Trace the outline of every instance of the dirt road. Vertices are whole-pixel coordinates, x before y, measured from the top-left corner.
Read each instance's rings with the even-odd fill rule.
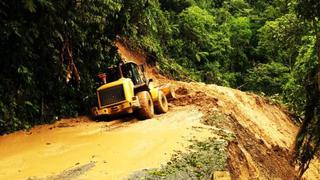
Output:
[[[153,119],[145,121],[139,121],[128,118],[126,123],[116,120],[108,122],[92,122],[85,118],[70,120],[63,120],[53,125],[45,126],[39,126],[28,132],[20,132],[0,137],[0,179],[20,179],[35,178],[68,179],[77,177],[80,179],[119,179],[124,178],[132,172],[146,168],[156,168],[169,160],[174,152],[178,150],[182,150],[189,144],[188,140],[195,136],[200,140],[210,136],[210,127],[195,130],[193,127],[197,126],[206,127],[199,122],[203,114],[193,107],[189,106],[187,107],[174,107],[165,115],[157,116]]]

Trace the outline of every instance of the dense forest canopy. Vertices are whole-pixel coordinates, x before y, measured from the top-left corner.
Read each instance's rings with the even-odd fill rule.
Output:
[[[54,121],[56,117],[75,116],[88,112],[95,102],[95,75],[119,60],[113,42],[118,39],[132,48],[145,51],[149,61],[160,65],[161,72],[169,74],[174,78],[191,81],[196,80],[261,93],[280,101],[302,118],[305,111],[311,113],[305,128],[313,130],[302,133],[300,139],[307,138],[306,134],[318,132],[318,136],[312,136],[312,141],[298,141],[298,146],[312,146],[309,159],[314,155],[319,146],[319,130],[314,130],[319,124],[319,87],[317,90],[317,64],[317,55],[320,51],[319,32],[320,3],[316,0],[150,0],[27,0],[6,0],[0,2],[0,55],[1,59],[0,76],[0,134],[30,127],[34,125]],[[306,106],[311,102],[313,110],[309,111],[311,106]]]

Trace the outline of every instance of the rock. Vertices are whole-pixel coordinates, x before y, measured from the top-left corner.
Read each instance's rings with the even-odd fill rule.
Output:
[[[210,179],[215,180],[231,180],[231,176],[229,172],[227,171],[214,171],[212,174],[212,178]]]

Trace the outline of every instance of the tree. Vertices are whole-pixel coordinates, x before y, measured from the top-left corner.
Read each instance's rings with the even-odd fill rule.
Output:
[[[216,21],[214,16],[208,11],[197,6],[191,6],[179,14],[177,22],[179,26],[178,36],[180,40],[176,40],[172,43],[172,47],[179,46],[183,50],[180,50],[181,54],[176,54],[176,52],[172,52],[179,62],[185,66],[190,68],[194,68],[201,72],[202,79],[208,82],[213,83],[224,84],[221,80],[217,81],[213,81],[213,79],[220,79],[216,73],[211,76],[206,75],[206,72],[210,71],[215,72],[223,72],[223,70],[230,70],[230,62],[229,57],[231,49],[230,36],[228,29],[219,27]],[[215,76],[217,77],[211,79],[208,77],[212,77]],[[214,70],[210,68],[217,68]]]
[[[306,100],[305,81],[305,77],[311,70],[316,68],[317,64],[317,60],[315,46],[315,37],[312,35],[307,35],[302,37],[300,46],[298,50],[298,55],[295,59],[295,62],[292,68],[291,67],[290,78],[284,86],[284,91],[283,100],[288,106],[291,110],[300,116],[303,116],[305,108]]]
[[[257,92],[266,92],[266,95],[270,95],[269,96],[277,94],[283,94],[283,86],[289,79],[289,68],[280,63],[272,62],[273,63],[265,64],[261,64],[248,71],[248,73],[245,78],[246,86],[245,84],[245,89],[250,90]]]
[[[161,6],[164,10],[175,11],[173,12],[179,13],[185,9],[195,4],[195,1],[193,0],[159,0],[160,4],[161,2]]]
[[[298,161],[300,166],[299,173],[302,178],[303,173],[307,170],[310,162],[319,150],[320,146],[320,33],[319,29],[320,7],[320,2],[317,0],[298,0],[296,7],[297,12],[300,18],[310,21],[313,27],[313,32],[316,38],[316,42],[315,44],[318,63],[316,67],[310,70],[307,75],[305,84],[307,99],[305,110],[305,117],[297,135],[295,146],[295,157]]]
[[[248,59],[247,55],[250,50],[252,50],[252,48],[250,42],[252,35],[250,20],[249,18],[245,17],[238,17],[236,18],[231,18],[230,22],[227,23],[230,25],[230,30],[231,36],[230,38],[232,47],[233,47],[231,55],[231,69],[232,71],[244,73],[246,69],[247,69],[251,66]]]
[[[305,33],[306,29],[306,25],[301,22],[294,14],[289,13],[284,15],[279,18],[275,19],[274,21],[270,21],[266,22],[264,26],[258,30],[259,34],[259,39],[258,50],[260,54],[264,54],[265,58],[268,62],[274,61],[283,63],[289,67],[292,68],[294,64],[295,59],[298,53],[298,49],[301,43],[301,38]]]

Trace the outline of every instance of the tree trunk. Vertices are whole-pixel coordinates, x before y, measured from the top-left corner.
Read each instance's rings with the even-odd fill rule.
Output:
[[[300,161],[299,176],[300,178],[307,169],[309,164],[313,157],[319,145],[319,140],[316,140],[316,142],[313,142],[316,134],[318,133],[315,127],[309,127],[312,126],[319,126],[319,122],[314,122],[316,118],[320,105],[319,96],[320,98],[320,38],[320,32],[316,30],[316,51],[318,64],[316,68],[310,71],[307,75],[305,88],[307,97],[306,98],[305,116],[303,122],[300,127],[295,142],[293,152],[293,162],[296,160]]]

